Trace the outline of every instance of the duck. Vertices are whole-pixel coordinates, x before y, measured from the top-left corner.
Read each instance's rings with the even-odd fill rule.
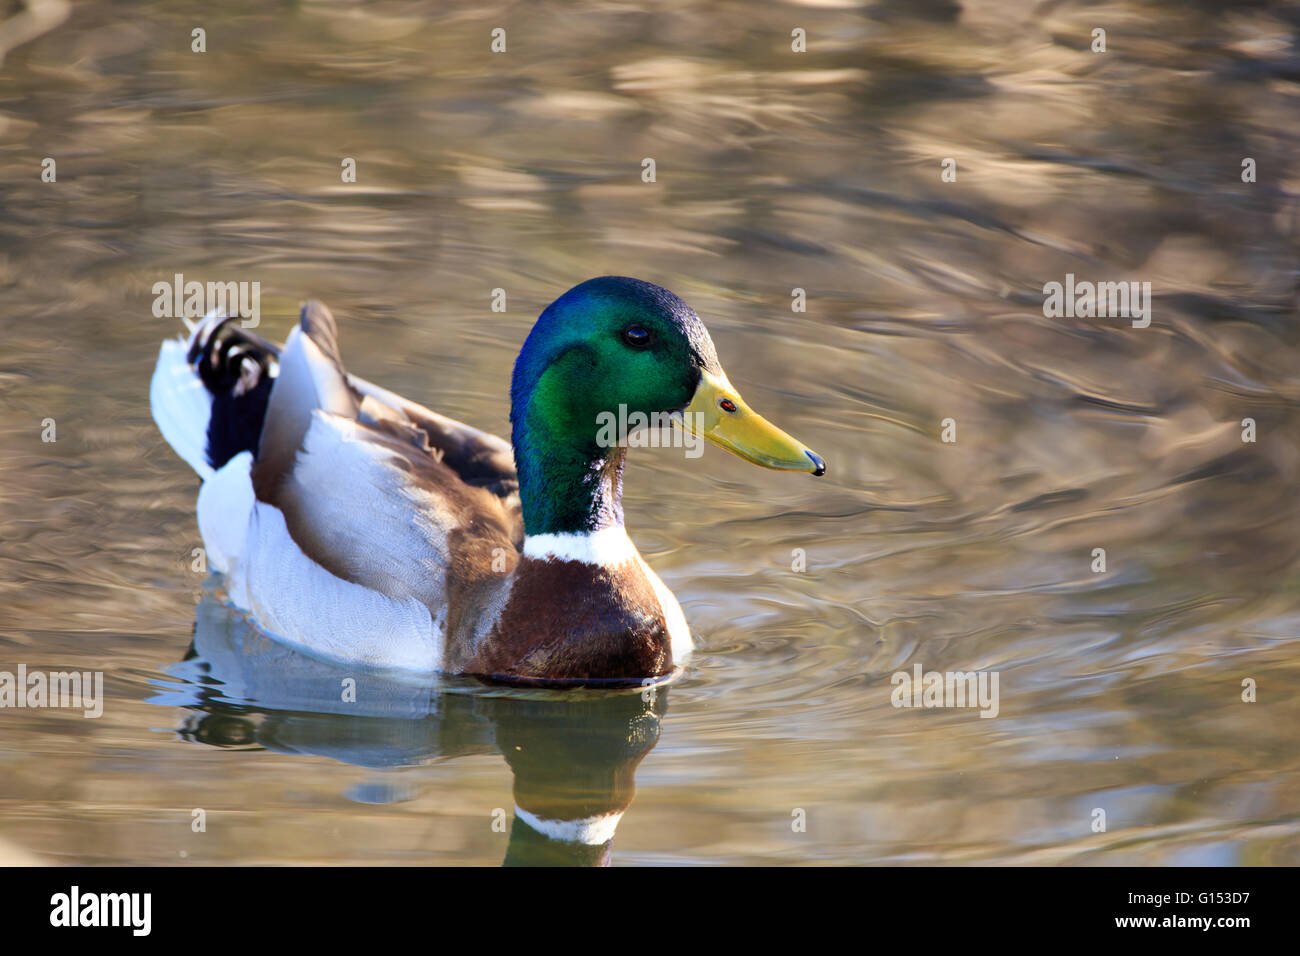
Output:
[[[217,573],[224,599],[263,632],[316,658],[361,668],[472,677],[491,682],[540,686],[645,685],[679,673],[693,649],[691,632],[677,599],[636,549],[624,526],[621,484],[630,438],[608,428],[611,420],[667,423],[683,436],[707,441],[765,469],[825,475],[825,460],[752,410],[726,376],[707,328],[693,309],[671,291],[637,278],[601,275],[560,294],[536,319],[514,363],[510,387],[511,442],[448,417],[345,371],[335,318],[320,301],[308,301],[282,346],[260,337],[237,315],[213,311],[161,346],[149,389],[152,415],[165,441],[201,478],[195,511],[209,570]]]

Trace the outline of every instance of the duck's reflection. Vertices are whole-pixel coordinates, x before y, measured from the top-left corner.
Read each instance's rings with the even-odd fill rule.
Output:
[[[264,748],[286,753],[319,755],[357,766],[389,770],[462,755],[501,752],[514,773],[514,816],[504,863],[508,865],[607,865],[616,826],[633,799],[635,768],[657,742],[668,691],[664,686],[638,691],[535,691],[527,696],[505,696],[476,684],[421,681],[358,671],[308,658],[264,636],[207,590],[198,608],[193,644],[185,659],[170,669],[182,682],[155,698],[155,702],[188,710],[179,731],[185,739],[223,748]],[[358,785],[347,795],[363,803],[387,803],[411,797],[403,783],[389,781]]]

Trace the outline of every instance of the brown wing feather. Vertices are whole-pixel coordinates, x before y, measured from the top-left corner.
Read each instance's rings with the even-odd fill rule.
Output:
[[[512,448],[505,440],[440,414],[353,375],[348,375],[348,382],[362,397],[362,417],[393,418],[403,421],[423,433],[429,447],[440,452],[442,461],[469,484],[486,487],[503,497],[517,492],[518,484]]]

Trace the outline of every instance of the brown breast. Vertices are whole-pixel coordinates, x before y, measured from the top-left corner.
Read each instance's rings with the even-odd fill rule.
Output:
[[[669,674],[673,667],[669,634],[657,597],[639,566],[634,561],[611,569],[583,562],[524,558],[518,564],[507,601],[498,617],[464,666],[462,672],[501,679],[531,679],[539,681],[626,680],[632,681]]]

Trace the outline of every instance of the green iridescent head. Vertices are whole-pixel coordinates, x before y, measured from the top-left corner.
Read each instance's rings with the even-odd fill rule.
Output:
[[[525,522],[529,534],[590,531],[622,522],[621,498],[622,448],[610,446],[601,427],[614,415],[623,420],[671,414],[681,428],[765,467],[823,474],[826,466],[817,455],[751,411],[726,379],[707,329],[690,306],[668,290],[636,279],[610,276],[588,280],[563,294],[540,315],[513,368],[511,420]]]

